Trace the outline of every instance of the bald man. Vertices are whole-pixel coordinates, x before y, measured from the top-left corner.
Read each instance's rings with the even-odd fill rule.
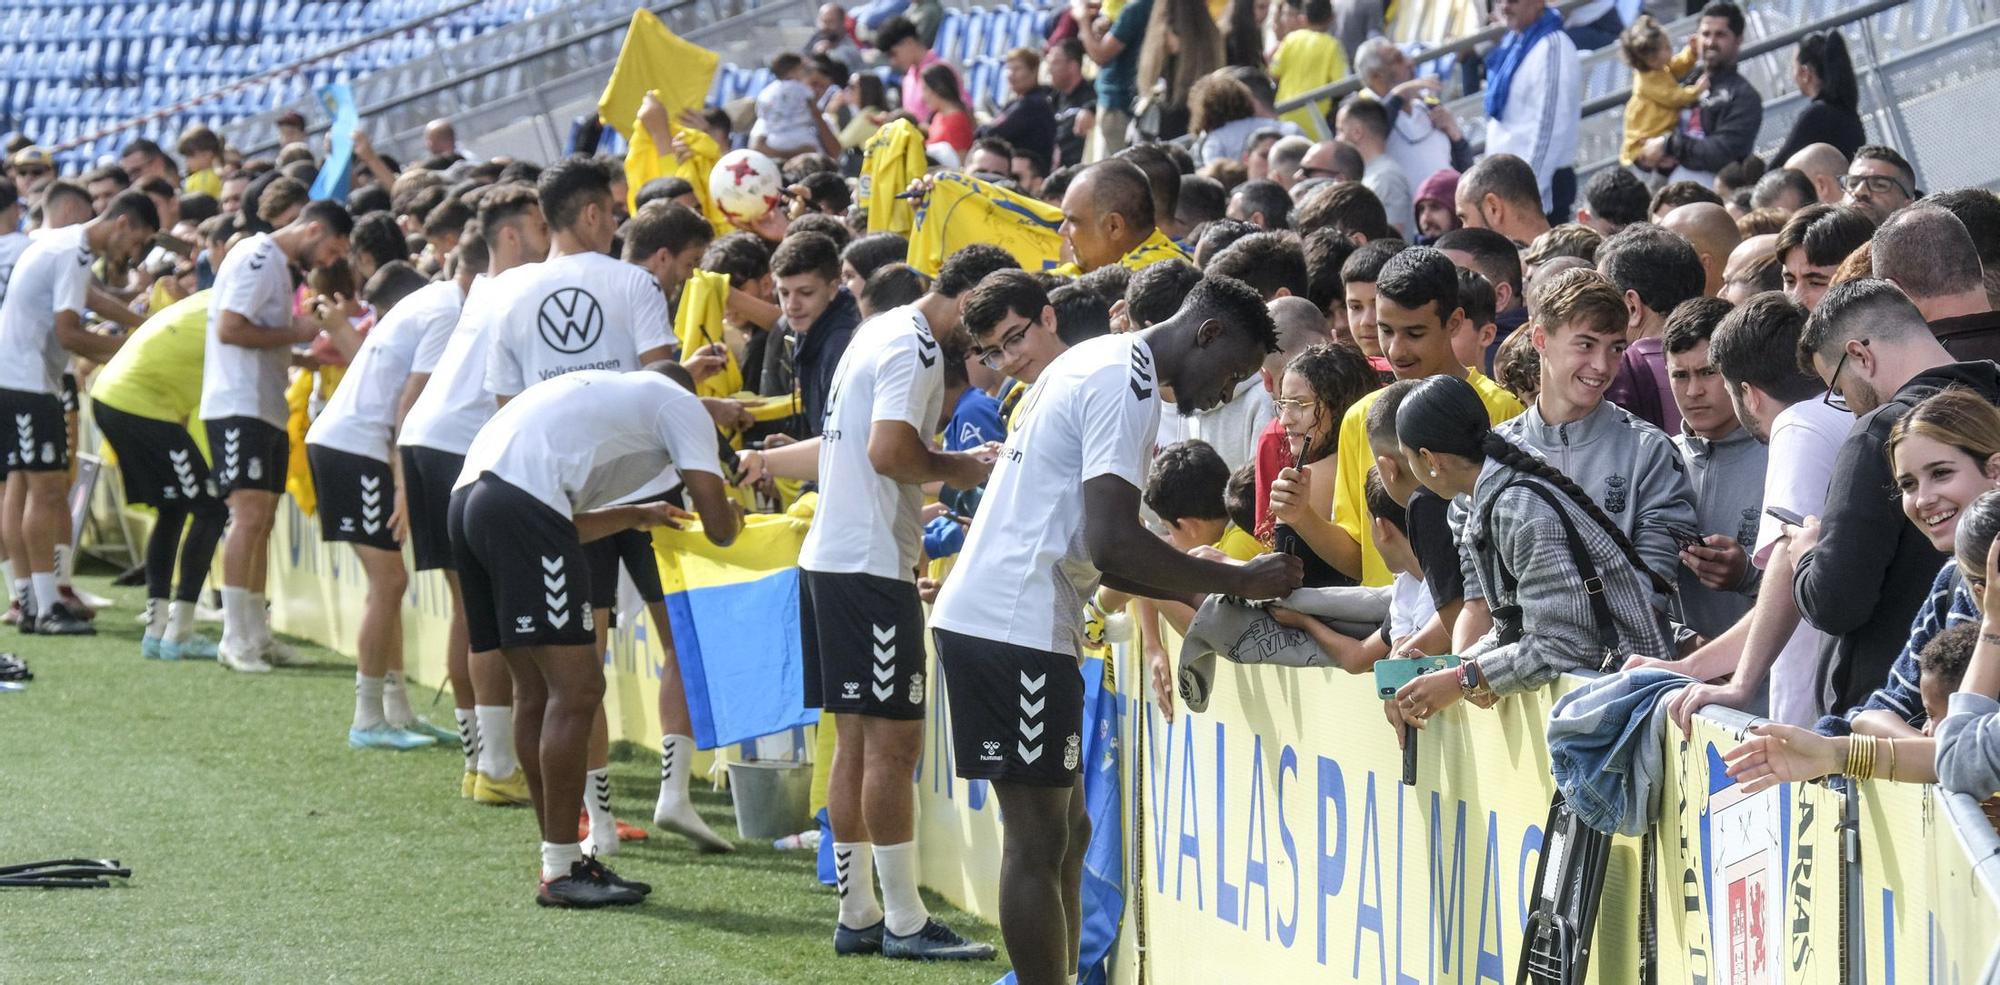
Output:
[[[1128,160],[1112,159],[1092,164],[1080,173],[1066,191],[1062,203],[1063,221],[1059,231],[1070,247],[1074,262],[1056,270],[1061,273],[1082,274],[1116,263],[1134,271],[1165,259],[1191,260],[1186,253],[1157,228],[1153,192],[1145,172]]]
[[[1465,228],[1491,229],[1519,245],[1525,245],[1552,227],[1544,210],[1535,172],[1522,159],[1506,154],[1493,154],[1482,159],[1462,176],[1456,189],[1456,210]]]
[[[1776,260],[1777,234],[1760,234],[1743,240],[1730,253],[1724,268],[1722,289],[1717,297],[1739,307],[1757,294],[1782,288],[1782,271]]]
[[[1660,222],[1663,227],[1685,238],[1695,249],[1700,258],[1705,276],[1703,295],[1710,297],[1718,296],[1724,284],[1724,274],[1728,258],[1741,240],[1737,226],[1724,207],[1702,201],[1681,206],[1668,213]]]
[[[1830,144],[1815,143],[1800,150],[1784,163],[1786,168],[1802,172],[1810,179],[1820,202],[1827,204],[1839,204],[1845,195],[1839,185],[1839,178],[1846,173],[1849,163],[1845,155]]]
[[[1324,178],[1342,181],[1361,181],[1365,171],[1364,159],[1358,149],[1340,140],[1327,140],[1312,145],[1300,162],[1297,171],[1297,180],[1302,181],[1314,178]]]

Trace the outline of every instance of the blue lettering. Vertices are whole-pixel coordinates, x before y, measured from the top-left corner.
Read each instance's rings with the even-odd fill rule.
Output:
[[[1324,757],[1317,757],[1318,786],[1317,809],[1317,961],[1324,966],[1327,960],[1327,897],[1339,894],[1343,889],[1345,868],[1346,800],[1342,774],[1337,762]],[[1328,801],[1333,803],[1337,835],[1332,840],[1328,838]],[[1331,843],[1333,850],[1329,855],[1328,847]]]
[[[1364,931],[1372,931],[1377,938],[1378,954],[1378,981],[1387,981],[1386,942],[1382,905],[1380,830],[1375,792],[1375,774],[1371,770],[1367,775],[1363,827],[1360,844],[1358,902],[1353,948],[1354,961],[1351,976],[1358,979],[1360,974],[1361,940]],[[1370,858],[1374,858],[1374,904],[1369,903]]]
[[[1219,719],[1215,724],[1215,757],[1216,771],[1214,803],[1216,817],[1214,843],[1217,849],[1215,867],[1218,884],[1216,917],[1233,925],[1238,923],[1237,899],[1238,889],[1227,880],[1226,863],[1226,815],[1225,811],[1226,777],[1226,741],[1224,724]]]
[[[1244,904],[1239,925],[1247,931],[1250,912],[1249,899],[1250,887],[1259,887],[1263,901],[1264,939],[1268,941],[1271,935],[1270,898],[1268,875],[1268,845],[1267,818],[1263,803],[1262,758],[1262,735],[1253,732],[1253,753],[1251,758],[1250,789],[1248,801],[1249,813],[1246,821],[1245,872],[1243,887]]]
[[[1882,902],[1885,985],[1896,985],[1896,962],[1895,949],[1896,939],[1893,889],[1885,886],[1882,892]]]
[[[1479,938],[1476,956],[1475,983],[1490,980],[1500,985],[1505,983],[1504,935],[1501,922],[1500,881],[1497,812],[1488,811],[1486,845],[1481,874],[1482,896],[1478,926]],[[1491,913],[1492,951],[1487,949],[1488,913]]]
[[[1201,873],[1197,797],[1191,726],[1182,730],[1182,758],[1179,819],[1179,845],[1176,863],[1176,900],[1181,899],[1186,860],[1195,860],[1197,911],[1205,908]]]
[[[1165,719],[1165,737],[1157,756],[1152,737],[1156,730],[1149,728],[1147,732],[1147,776],[1150,782],[1151,812],[1149,816],[1157,821],[1165,818],[1171,798],[1173,754],[1173,739],[1174,721]],[[1165,893],[1164,875],[1166,856],[1166,826],[1162,823],[1152,823],[1156,874],[1156,892]],[[1152,713],[1148,712],[1149,722]]]
[[[1439,956],[1439,969],[1449,975],[1464,942],[1464,920],[1466,899],[1461,897],[1465,873],[1465,838],[1467,806],[1464,800],[1457,801],[1455,832],[1451,843],[1454,847],[1449,866],[1444,864],[1444,841],[1440,795],[1434,791],[1431,796],[1430,827],[1430,897],[1428,905],[1431,952]]]
[[[1517,894],[1519,923],[1518,932],[1526,932],[1531,902],[1534,890],[1529,884],[1530,875],[1529,860],[1531,854],[1539,856],[1544,843],[1544,833],[1538,825],[1530,824],[1523,834],[1517,865]]]
[[[1277,792],[1277,815],[1281,844],[1288,861],[1287,869],[1292,873],[1292,907],[1289,921],[1281,917],[1278,924],[1278,936],[1282,946],[1291,947],[1295,939],[1299,908],[1299,882],[1298,859],[1295,842],[1286,822],[1284,793],[1287,774],[1297,776],[1297,756],[1295,750],[1288,745],[1281,750],[1276,784]],[[1322,961],[1324,936],[1322,932]]]

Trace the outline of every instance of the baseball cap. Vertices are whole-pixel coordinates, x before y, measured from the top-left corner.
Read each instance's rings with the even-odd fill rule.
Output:
[[[10,167],[16,170],[37,168],[49,170],[53,170],[55,165],[53,157],[49,150],[37,145],[32,145],[14,153],[9,160]]]

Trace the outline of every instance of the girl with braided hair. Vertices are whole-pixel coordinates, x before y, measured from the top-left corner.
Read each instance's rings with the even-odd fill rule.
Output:
[[[1420,728],[1429,717],[1464,696],[1485,708],[1504,694],[1535,688],[1570,670],[1615,668],[1631,653],[1668,658],[1676,651],[1665,616],[1653,607],[1652,594],[1672,595],[1675,586],[1650,570],[1617,525],[1564,473],[1495,433],[1476,391],[1462,379],[1432,376],[1407,395],[1396,416],[1397,436],[1420,481],[1443,498],[1470,497],[1471,509],[1459,547],[1492,610],[1494,626],[1464,653],[1459,673],[1421,675],[1398,692],[1391,711]]]

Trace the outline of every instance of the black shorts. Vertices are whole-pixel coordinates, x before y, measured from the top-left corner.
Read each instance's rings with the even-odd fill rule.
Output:
[[[289,460],[290,440],[285,430],[253,417],[227,417],[204,421],[214,464],[214,478],[218,496],[226,498],[236,490],[253,490],[274,493],[283,493]]]
[[[207,464],[187,427],[177,423],[130,414],[93,398],[91,411],[97,426],[116,454],[127,502],[155,506],[188,506],[213,500],[216,495]]]
[[[396,541],[389,521],[394,509],[394,476],[387,462],[321,445],[308,444],[306,451],[315,489],[323,539],[332,542],[344,542],[400,553],[400,544]]]
[[[8,472],[44,472],[67,471],[70,463],[65,414],[61,400],[58,395],[6,389],[0,389],[0,416],[5,418],[7,439],[6,464]]]
[[[586,555],[573,522],[517,487],[488,474],[451,495],[449,527],[468,620],[470,648],[475,652],[534,645],[594,645],[594,624],[589,604],[590,576]]]
[[[401,455],[413,559],[417,570],[456,569],[448,526],[448,518],[452,489],[463,467],[464,456],[424,446],[403,446],[398,449]]]
[[[926,658],[922,606],[914,584],[866,574],[801,571],[800,595],[805,704],[832,712],[899,720],[920,719],[924,714]]]
[[[1058,788],[1072,785],[1081,774],[1084,685],[1075,657],[938,630],[934,631],[949,705],[956,776]]]
[[[59,395],[65,414],[73,414],[78,412],[80,408],[79,392],[77,380],[73,372],[66,371],[62,374],[59,385]]]
[[[664,594],[650,532],[636,529],[628,529],[586,544],[584,550],[589,562],[592,589],[590,602],[593,608],[613,610],[612,619],[615,627],[618,573],[621,564],[632,579],[637,593],[644,603],[664,601]]]

